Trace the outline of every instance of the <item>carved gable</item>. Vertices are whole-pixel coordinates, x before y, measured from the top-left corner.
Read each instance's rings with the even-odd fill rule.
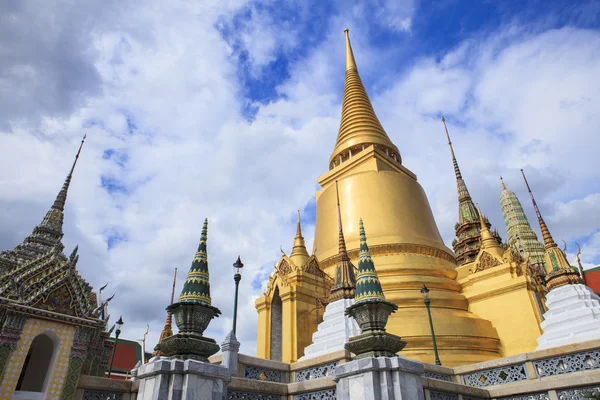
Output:
[[[474,273],[478,272],[501,265],[501,261],[500,261],[486,251],[481,251],[480,255],[476,261],[475,268],[473,272]]]

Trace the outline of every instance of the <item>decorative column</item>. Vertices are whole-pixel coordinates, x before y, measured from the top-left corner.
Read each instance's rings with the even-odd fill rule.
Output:
[[[218,352],[220,348],[213,339],[202,336],[211,320],[220,314],[220,310],[211,304],[209,276],[206,244],[207,240],[207,220],[205,220],[199,246],[178,301],[166,308],[174,315],[179,332],[165,339],[157,345],[159,352],[165,357],[157,356],[149,363],[138,366],[135,379],[140,381],[138,400],[189,399],[225,400],[227,396],[227,384],[230,380],[230,372],[226,366],[209,364],[208,358]]]
[[[74,337],[69,358],[69,364],[65,380],[64,382],[61,400],[70,400],[74,398],[78,381],[81,374],[83,364],[88,354],[88,347],[93,333],[92,328],[86,327],[79,327],[76,331]]]
[[[337,383],[336,390],[337,400],[425,400],[421,379],[424,369],[423,364],[396,355],[406,344],[400,337],[387,333],[385,329],[389,315],[397,309],[396,305],[385,300],[379,279],[367,245],[365,230],[361,218],[360,223],[360,248],[355,303],[346,309],[346,314],[354,318],[360,327],[362,334],[350,338],[344,347],[357,355],[355,360],[335,367],[332,378]]]

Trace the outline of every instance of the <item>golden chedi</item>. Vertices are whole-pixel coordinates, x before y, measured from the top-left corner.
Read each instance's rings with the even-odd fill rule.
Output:
[[[433,348],[427,315],[420,289],[424,283],[431,289],[431,308],[441,360],[444,365],[452,366],[482,361],[500,357],[498,336],[491,323],[469,312],[467,299],[461,294],[461,287],[457,280],[455,255],[443,243],[426,196],[415,175],[402,165],[398,149],[390,140],[375,113],[359,76],[346,29],[346,75],[340,127],[335,147],[329,162],[329,171],[319,177],[320,190],[316,194],[316,224],[314,248],[321,267],[330,277],[334,274],[338,252],[335,181],[338,180],[342,219],[347,222],[346,240],[349,256],[356,264],[359,253],[359,234],[357,227],[360,216],[369,225],[371,253],[378,272],[386,299],[398,306],[398,311],[391,315],[386,329],[391,333],[402,337],[408,344],[402,353],[407,357],[433,363]]]

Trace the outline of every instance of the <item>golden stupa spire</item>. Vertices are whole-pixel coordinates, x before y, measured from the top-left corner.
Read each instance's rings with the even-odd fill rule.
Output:
[[[167,338],[173,335],[172,326],[172,313],[169,311],[167,311],[167,315],[165,325],[160,335],[159,339],[159,343],[163,342]],[[173,280],[172,291],[170,305],[174,304],[174,298],[177,272],[177,268],[175,268]],[[152,355],[153,356],[159,355],[159,350],[155,349]]]
[[[376,115],[359,75],[349,38],[348,28],[345,32],[346,42],[346,73],[341,121],[335,148],[330,158],[330,165],[339,165],[341,156],[342,161],[348,159],[353,151],[358,152],[365,146],[374,144],[385,150],[388,155],[400,162],[400,155],[398,150],[387,135]]]
[[[292,251],[289,257],[292,261],[297,267],[302,267],[310,257],[310,256],[306,248],[305,243],[301,230],[300,211],[298,210],[297,226],[296,237],[295,235]]]
[[[523,169],[521,169],[522,174],[532,201],[539,223],[543,238],[544,241],[544,245],[546,249],[550,247],[557,247],[557,245],[554,241],[545,222],[542,217],[529,185],[524,173]]]
[[[479,216],[480,227],[480,231],[481,249],[495,254],[502,257],[503,253],[503,249],[502,248],[489,229],[485,221],[478,203],[477,208]]]
[[[355,297],[356,285],[356,280],[354,272],[355,267],[351,262],[347,252],[343,231],[341,216],[341,212],[338,187],[338,183],[336,180],[337,213],[338,211],[339,243],[338,259],[334,278],[335,280],[330,292],[330,302],[343,298],[352,299]]]

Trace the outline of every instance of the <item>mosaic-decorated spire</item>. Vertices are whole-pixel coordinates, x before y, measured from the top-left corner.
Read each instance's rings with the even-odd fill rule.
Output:
[[[510,247],[517,249],[523,258],[529,258],[530,262],[541,272],[545,270],[545,250],[543,244],[539,242],[536,234],[529,224],[527,217],[521,204],[515,193],[508,189],[501,176],[502,191],[500,197],[500,203],[508,238],[508,243]]]
[[[400,158],[399,152],[396,146],[392,143],[378,119],[359,75],[350,42],[348,30],[345,31],[346,47],[346,72],[341,120],[336,144],[330,159],[330,164],[339,162],[340,157],[347,159],[350,151],[358,150],[363,145],[375,145],[387,151],[390,156]]]
[[[522,168],[521,170],[526,186],[531,198],[538,220],[542,234],[543,239],[545,248],[547,249],[550,247],[555,247],[557,246],[553,239],[545,222],[542,217],[537,205]]]
[[[457,184],[459,216],[458,221],[455,225],[455,231],[456,237],[452,243],[458,266],[474,261],[480,250],[480,223],[479,219],[480,215],[473,202],[461,173],[454,151],[444,115],[441,119],[442,120],[451,154]],[[497,231],[491,232],[496,242],[501,243],[501,239]],[[492,226],[487,220],[485,224],[488,229]]]
[[[207,230],[208,220],[205,219],[201,234],[199,246],[196,253],[179,298],[179,303],[197,303],[210,306],[211,304],[209,277],[207,254]]]
[[[44,217],[41,223],[34,228],[33,232],[11,251],[3,252],[0,256],[0,268],[4,265],[10,265],[15,266],[23,261],[30,261],[52,250],[55,246],[59,244],[63,236],[64,210],[68,191],[76,164],[80,155],[86,136],[84,136],[82,140],[74,161],[70,170],[53,204]]]
[[[362,218],[361,218],[359,222],[360,248],[356,289],[355,304],[359,304],[363,302],[385,301],[385,297],[383,293],[376,269],[372,260],[368,246]]]
[[[335,275],[335,282],[331,289],[330,301],[334,301],[343,298],[351,299],[355,297],[356,291],[356,282],[354,274],[354,266],[351,262],[347,252],[343,231],[339,198],[338,185],[336,180],[336,189],[339,233],[339,247],[338,260]]]
[[[583,283],[577,270],[570,265],[564,252],[560,249],[554,241],[543,219],[528,183],[523,170],[521,169],[522,174],[531,198],[536,214],[538,218],[544,239],[546,271],[547,271],[546,280],[546,286],[549,291],[554,288],[569,284]]]

